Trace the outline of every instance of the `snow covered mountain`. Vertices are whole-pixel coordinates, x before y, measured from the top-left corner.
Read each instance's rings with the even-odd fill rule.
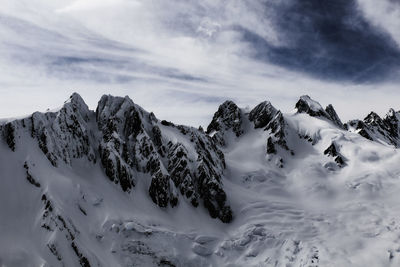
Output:
[[[17,119],[5,119],[0,122],[0,266],[367,266],[395,266],[399,264],[400,209],[397,195],[400,189],[400,132],[400,113],[391,109],[383,119],[373,112],[363,120],[354,120],[343,124],[331,104],[324,108],[308,96],[301,96],[291,113],[283,113],[266,100],[251,110],[240,109],[233,101],[226,101],[218,108],[206,130],[176,124],[159,119],[136,104],[128,97],[102,96],[95,111],[90,109],[76,92],[58,109]]]

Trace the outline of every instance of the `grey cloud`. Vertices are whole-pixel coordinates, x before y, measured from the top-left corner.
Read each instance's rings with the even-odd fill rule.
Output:
[[[351,0],[328,1],[308,0],[292,0],[267,4],[265,16],[272,18],[275,30],[280,33],[281,45],[272,44],[250,29],[237,26],[234,29],[241,33],[244,41],[250,43],[254,50],[253,56],[257,59],[270,62],[286,68],[304,73],[319,78],[333,80],[344,80],[356,83],[365,82],[378,82],[386,79],[399,70],[400,50],[389,34],[374,26],[359,12],[355,1]]]
[[[335,104],[345,114],[339,114],[345,119],[367,113],[371,107],[363,107],[365,102],[375,103],[379,111],[386,110],[390,106],[396,107],[399,94],[397,89],[399,57],[396,32],[372,21],[371,12],[378,18],[384,18],[370,7],[369,13],[355,6],[355,0],[322,1],[318,0],[230,0],[200,1],[188,0],[152,1],[138,0],[142,4],[134,7],[125,4],[128,0],[117,1],[118,5],[91,10],[77,10],[61,14],[50,7],[45,12],[36,4],[38,0],[18,0],[26,2],[27,9],[20,12],[2,10],[0,17],[0,31],[2,35],[0,42],[0,83],[3,97],[0,101],[0,114],[15,114],[8,110],[21,110],[26,114],[37,108],[28,96],[33,93],[37,95],[35,101],[46,107],[54,106],[54,96],[62,99],[70,94],[71,88],[82,93],[89,102],[96,103],[100,94],[107,93],[130,96],[145,107],[176,121],[194,125],[205,124],[218,104],[227,98],[233,99],[240,105],[254,105],[264,100],[270,100],[285,111],[290,110],[299,95],[309,94],[322,102]],[[374,0],[356,0],[368,3]],[[46,97],[51,91],[52,99]],[[47,1],[39,0],[45,6]],[[392,97],[384,97],[385,92]]]

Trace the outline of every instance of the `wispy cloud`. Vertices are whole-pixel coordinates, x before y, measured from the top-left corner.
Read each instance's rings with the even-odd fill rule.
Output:
[[[269,0],[205,0],[201,1],[187,0],[154,1],[134,0],[63,0],[51,2],[44,0],[0,0],[0,36],[0,116],[18,115],[57,105],[73,91],[80,92],[93,109],[102,93],[131,96],[134,101],[164,118],[191,125],[206,124],[222,99],[233,99],[242,106],[253,105],[267,99],[285,111],[291,110],[298,96],[307,93],[325,104],[334,103],[343,119],[362,116],[372,108],[383,114],[390,106],[400,110],[400,105],[395,101],[400,94],[396,89],[399,60],[398,43],[400,39],[395,17],[399,9],[397,4],[389,0],[384,0],[374,9],[370,0],[357,0],[326,2],[307,0],[302,1],[288,0],[275,1]]]
[[[279,45],[272,45],[263,38],[255,33],[251,29],[237,28],[243,34],[243,38],[251,44],[255,51],[254,56],[260,59],[320,78],[337,81],[346,80],[354,83],[363,82],[374,82],[396,77],[400,66],[400,50],[391,36],[380,28],[375,26],[360,12],[356,1],[352,0],[324,1],[306,0],[279,1],[269,5],[270,9],[267,13],[284,43]]]

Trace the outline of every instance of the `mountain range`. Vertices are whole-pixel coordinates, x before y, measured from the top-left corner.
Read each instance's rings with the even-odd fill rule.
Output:
[[[146,111],[128,97],[102,96],[95,111],[90,110],[78,93],[74,93],[60,108],[15,119],[0,120],[0,266],[351,266],[396,266],[400,261],[400,231],[397,195],[400,189],[400,112],[392,109],[382,118],[373,111],[363,119],[343,123],[331,104],[325,108],[308,96],[301,96],[291,112],[284,113],[265,100],[252,109],[242,109],[229,100],[221,104],[206,129],[174,124]]]

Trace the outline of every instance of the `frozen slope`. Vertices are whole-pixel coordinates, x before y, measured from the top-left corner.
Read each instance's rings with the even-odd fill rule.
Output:
[[[265,143],[256,140],[266,140],[268,133],[257,129],[236,142],[234,149],[227,149],[226,157],[230,172],[226,181],[227,190],[235,199],[233,204],[236,217],[231,238],[223,243],[227,248],[228,261],[237,266],[249,265],[274,266],[387,266],[398,264],[397,243],[398,202],[397,197],[399,178],[397,165],[400,159],[397,150],[389,146],[384,146],[367,140],[356,134],[349,133],[334,126],[330,123],[304,114],[286,114],[285,119],[293,129],[318,141],[314,146],[301,141],[291,143],[296,155],[288,159],[285,167],[277,170],[264,155]],[[333,141],[340,149],[340,153],[347,159],[345,168],[330,168],[336,164],[332,159],[322,153]]]
[[[282,113],[271,106],[269,102],[264,102],[250,115],[231,102],[223,104],[210,125],[211,139],[205,139],[201,130],[180,126],[173,126],[167,122],[144,120],[149,113],[139,116],[143,125],[135,138],[117,125],[111,139],[107,138],[108,131],[103,132],[94,111],[86,110],[83,102],[75,94],[60,110],[54,111],[58,119],[64,111],[76,118],[80,127],[61,121],[43,129],[56,141],[45,154],[39,140],[33,135],[27,120],[24,129],[21,118],[12,132],[4,121],[2,128],[3,135],[0,147],[0,265],[7,266],[398,266],[400,262],[398,192],[400,188],[400,154],[394,145],[367,139],[354,130],[341,127],[333,117],[313,101],[312,115],[305,109],[297,109],[291,113]],[[101,159],[98,147],[108,141],[122,140],[133,149],[145,135],[146,144],[158,146],[150,130],[153,122],[159,127],[163,143],[180,143],[187,156],[189,177],[185,181],[194,183],[200,206],[196,206],[179,189],[174,192],[179,202],[161,207],[149,191],[155,175],[130,163],[113,147],[113,151],[132,173],[134,186],[125,191],[117,180],[111,180]],[[187,136],[209,143],[206,150],[221,151],[224,156],[225,168],[214,170],[221,173],[220,187],[226,194],[226,205],[232,209],[233,219],[229,224],[213,218],[198,189],[197,156],[204,155]],[[172,180],[157,189],[173,188],[176,181],[174,169],[167,166],[177,157],[168,157],[166,152],[151,155],[160,159],[161,172]],[[100,103],[103,110],[127,105],[140,113],[141,108],[127,100],[108,98],[112,102],[104,106],[104,99]],[[121,123],[127,112],[118,113],[116,122]],[[135,153],[135,158],[145,165],[146,159]],[[219,148],[211,148],[214,141]],[[58,140],[68,140],[66,145]]]

